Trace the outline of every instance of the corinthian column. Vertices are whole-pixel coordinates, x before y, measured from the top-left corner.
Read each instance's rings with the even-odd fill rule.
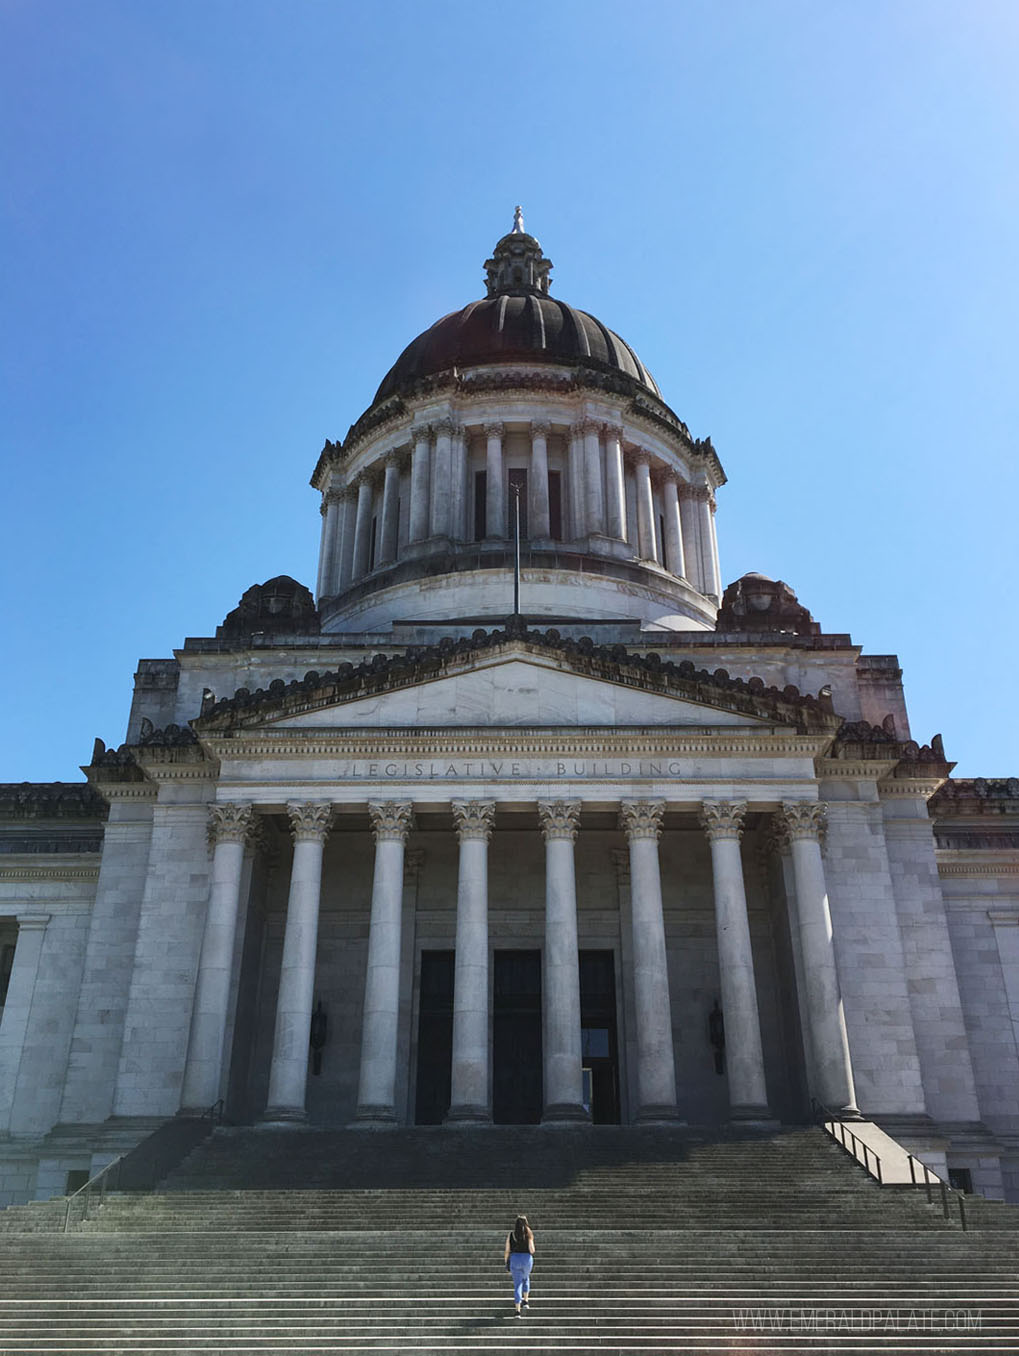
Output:
[[[690,493],[694,502],[698,528],[698,539],[702,582],[701,591],[708,596],[721,597],[716,567],[713,528],[713,496],[710,488],[703,486],[692,488]]]
[[[627,835],[630,857],[632,936],[636,1022],[638,1103],[637,1122],[671,1121],[677,1119],[674,1050],[658,848],[665,803],[661,801],[625,801],[621,803],[621,824]]]
[[[336,559],[335,589],[331,590],[327,587],[327,597],[330,592],[340,593],[352,582],[353,572],[354,546],[356,519],[356,491],[348,487],[342,491],[340,509],[340,539]]]
[[[397,1049],[400,990],[401,919],[404,878],[404,857],[406,838],[412,824],[412,808],[409,803],[370,803],[368,809],[376,845],[363,1018],[360,1073],[356,1121],[373,1124],[395,1124]]]
[[[294,851],[277,1006],[273,1053],[270,1069],[268,1104],[263,1119],[269,1121],[303,1121],[306,1117],[305,1100],[310,1030],[313,1000],[323,851],[334,809],[328,803],[289,804],[287,808],[294,840]]]
[[[429,531],[430,426],[422,425],[415,428],[411,468],[409,539],[411,543],[423,541],[428,537]]]
[[[443,418],[434,425],[435,439],[431,493],[430,522],[430,535],[434,537],[446,537],[450,536],[452,473],[451,453],[453,425],[451,419]]]
[[[606,533],[609,537],[625,541],[627,536],[624,471],[622,444],[622,429],[606,425],[605,432],[606,521]]]
[[[495,804],[491,801],[452,802],[452,810],[460,845],[457,909],[451,1080],[451,1103],[446,1122],[453,1124],[486,1122],[491,1119],[489,1100],[488,939],[487,848],[494,820]]]
[[[569,432],[568,467],[568,540],[576,541],[587,535],[586,499],[584,467],[584,444],[583,425],[574,423]]]
[[[452,433],[451,456],[450,521],[449,533],[454,542],[461,542],[467,539],[467,497],[468,481],[466,431],[462,425],[454,425]]]
[[[743,822],[747,808],[745,802],[704,802],[700,819],[710,841],[714,886],[716,928],[726,1042],[725,1048],[731,1116],[733,1120],[764,1120],[769,1118],[752,951],[740,847]]]
[[[699,592],[706,593],[700,545],[700,526],[695,488],[685,482],[679,489],[681,527],[684,546],[686,576],[691,585]]]
[[[197,976],[189,1045],[182,1089],[181,1109],[184,1114],[197,1114],[208,1109],[220,1097],[225,1037],[246,838],[254,820],[252,805],[223,803],[210,806],[210,832],[214,841],[210,894]]]
[[[397,555],[399,498],[399,461],[396,454],[390,454],[385,461],[382,507],[382,519],[379,544],[377,555],[377,564],[381,565],[395,561]]]
[[[636,473],[636,498],[638,529],[638,555],[641,560],[658,561],[658,556],[654,518],[654,509],[650,467],[650,455],[642,451],[636,454],[634,458]]]
[[[505,477],[503,463],[503,441],[504,427],[502,423],[494,422],[484,425],[487,441],[486,464],[486,537],[502,539],[507,536]]]
[[[833,1112],[850,1118],[858,1116],[848,1039],[834,950],[831,917],[819,840],[826,817],[826,806],[816,802],[783,803],[782,812],[790,837],[810,1036],[815,1098]]]
[[[549,486],[547,451],[547,441],[551,426],[546,422],[531,422],[531,462],[528,480],[529,492],[529,512],[528,525],[530,538],[542,539],[550,537]]]
[[[318,597],[328,596],[328,591],[337,574],[336,565],[339,547],[339,522],[341,495],[339,490],[331,489],[323,495],[321,511],[323,517],[317,590]]]
[[[664,548],[667,559],[667,568],[676,576],[686,578],[686,569],[680,507],[678,493],[678,485],[676,473],[670,470],[665,473],[662,484],[663,513],[665,532]]]
[[[368,473],[364,472],[358,481],[352,577],[355,582],[368,573],[370,554],[372,519],[373,488]]]
[[[544,999],[544,1101],[543,1122],[557,1123],[585,1121],[590,1118],[583,1105],[580,989],[574,848],[581,807],[580,801],[538,802],[538,812],[546,847],[546,887],[543,995]]]
[[[586,527],[589,534],[605,534],[605,514],[601,452],[600,427],[598,423],[588,420],[581,425],[584,438],[584,457],[586,500]]]

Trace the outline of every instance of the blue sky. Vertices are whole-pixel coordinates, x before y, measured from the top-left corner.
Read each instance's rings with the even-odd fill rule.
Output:
[[[711,434],[729,476],[717,512],[724,579],[755,569],[786,579],[824,627],[902,660],[915,737],[941,732],[960,775],[1019,775],[1019,735],[1011,701],[1019,659],[1015,602],[1019,163],[1019,7],[1011,1],[668,0],[346,4],[336,0],[0,0],[0,434],[5,472],[0,522],[6,600],[0,712],[0,780],[78,779],[95,737],[123,739],[136,659],[170,654],[186,635],[208,635],[251,583],[285,572],[314,585],[319,501],[307,482],[324,438],[342,438],[403,346],[437,317],[481,294],[481,266],[517,204],[554,263],[553,292],[599,317],[631,342],[694,435]]]

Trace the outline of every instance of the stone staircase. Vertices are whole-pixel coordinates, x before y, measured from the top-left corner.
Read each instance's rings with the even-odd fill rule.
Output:
[[[226,1131],[199,1147],[154,1193],[113,1195],[97,1217],[72,1234],[19,1231],[38,1206],[0,1212],[0,1353],[301,1352],[714,1352],[1018,1352],[1019,1348],[1019,1230],[1000,1226],[1013,1209],[998,1206],[994,1230],[966,1232],[910,1188],[880,1188],[818,1129],[726,1138],[689,1131],[598,1127],[576,1130]],[[520,1209],[528,1214],[538,1240],[531,1311],[516,1321],[501,1251],[505,1234]]]

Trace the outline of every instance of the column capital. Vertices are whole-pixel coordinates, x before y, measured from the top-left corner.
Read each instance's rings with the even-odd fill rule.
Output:
[[[581,811],[581,801],[558,801],[550,802],[538,802],[538,813],[543,835],[546,843],[555,840],[567,840],[575,843]]]
[[[328,506],[340,503],[346,494],[346,489],[336,486],[331,488],[323,494],[323,505]]]
[[[711,492],[709,488],[705,486],[694,485],[688,482],[682,481],[679,487],[681,496],[686,499],[696,502],[708,502],[711,498]]]
[[[657,841],[661,833],[665,804],[664,800],[639,800],[620,802],[620,822],[630,842],[645,839]]]
[[[456,427],[451,417],[447,416],[443,416],[435,421],[432,427],[436,436],[452,436]]]
[[[267,858],[271,859],[275,857],[273,842],[267,830],[266,820],[253,808],[253,813],[245,837],[245,849],[253,853],[260,852]]]
[[[781,812],[770,815],[770,823],[763,840],[763,851],[765,856],[789,854],[791,845],[788,823]]]
[[[333,805],[329,802],[298,803],[292,802],[287,804],[287,812],[290,820],[291,830],[295,843],[303,841],[324,841],[329,831],[333,815]]]
[[[389,802],[379,803],[371,802],[367,807],[372,830],[376,843],[384,841],[396,841],[405,842],[409,832],[413,827],[413,815],[411,802]]]
[[[502,438],[504,434],[504,423],[497,421],[489,421],[483,425],[486,436],[490,438]]]
[[[807,839],[820,842],[826,828],[827,816],[827,805],[822,802],[783,802],[781,814],[791,841]]]
[[[747,806],[747,802],[710,802],[706,801],[701,804],[700,821],[710,841],[726,839],[733,839],[738,842],[742,835]]]
[[[427,423],[412,426],[412,437],[414,441],[418,443],[430,440],[432,432],[432,426]]]
[[[682,487],[684,483],[677,468],[665,464],[661,468],[659,474],[663,484],[676,484],[678,491]]]
[[[383,466],[385,471],[394,470],[399,471],[402,458],[401,453],[397,450],[393,450],[386,454],[383,459]]]
[[[223,841],[244,842],[252,827],[254,816],[254,810],[251,803],[231,803],[226,802],[210,805],[209,810],[208,836],[212,846]]]
[[[602,426],[598,421],[588,417],[579,420],[571,426],[571,433],[581,436],[586,436],[590,434],[600,434]]]
[[[495,801],[452,801],[451,805],[455,826],[461,842],[472,839],[489,840],[494,823],[495,809]]]
[[[652,461],[652,455],[647,449],[636,447],[630,455],[632,461],[635,466],[646,466],[650,468]]]
[[[536,437],[547,438],[551,432],[551,423],[546,420],[538,420],[530,422],[530,431],[532,438]]]
[[[624,438],[623,430],[621,426],[608,423],[604,423],[600,426],[606,438],[614,438],[622,445]]]

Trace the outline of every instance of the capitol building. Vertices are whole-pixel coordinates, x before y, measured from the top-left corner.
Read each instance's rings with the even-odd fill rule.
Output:
[[[325,443],[311,477],[322,504],[316,590],[283,575],[251,586],[212,636],[186,638],[170,657],[140,660],[123,744],[96,743],[82,783],[0,784],[0,1205],[59,1194],[169,1120],[222,1105],[234,1124],[435,1127],[434,1134],[482,1133],[489,1124],[771,1126],[828,1114],[871,1122],[963,1187],[1019,1202],[1019,780],[954,780],[939,737],[911,732],[898,661],[824,629],[788,585],[756,572],[728,582],[719,563],[726,475],[714,446],[690,432],[631,346],[599,320],[552,295],[549,259],[518,214],[485,263],[485,296],[440,319],[404,349],[343,441]]]

